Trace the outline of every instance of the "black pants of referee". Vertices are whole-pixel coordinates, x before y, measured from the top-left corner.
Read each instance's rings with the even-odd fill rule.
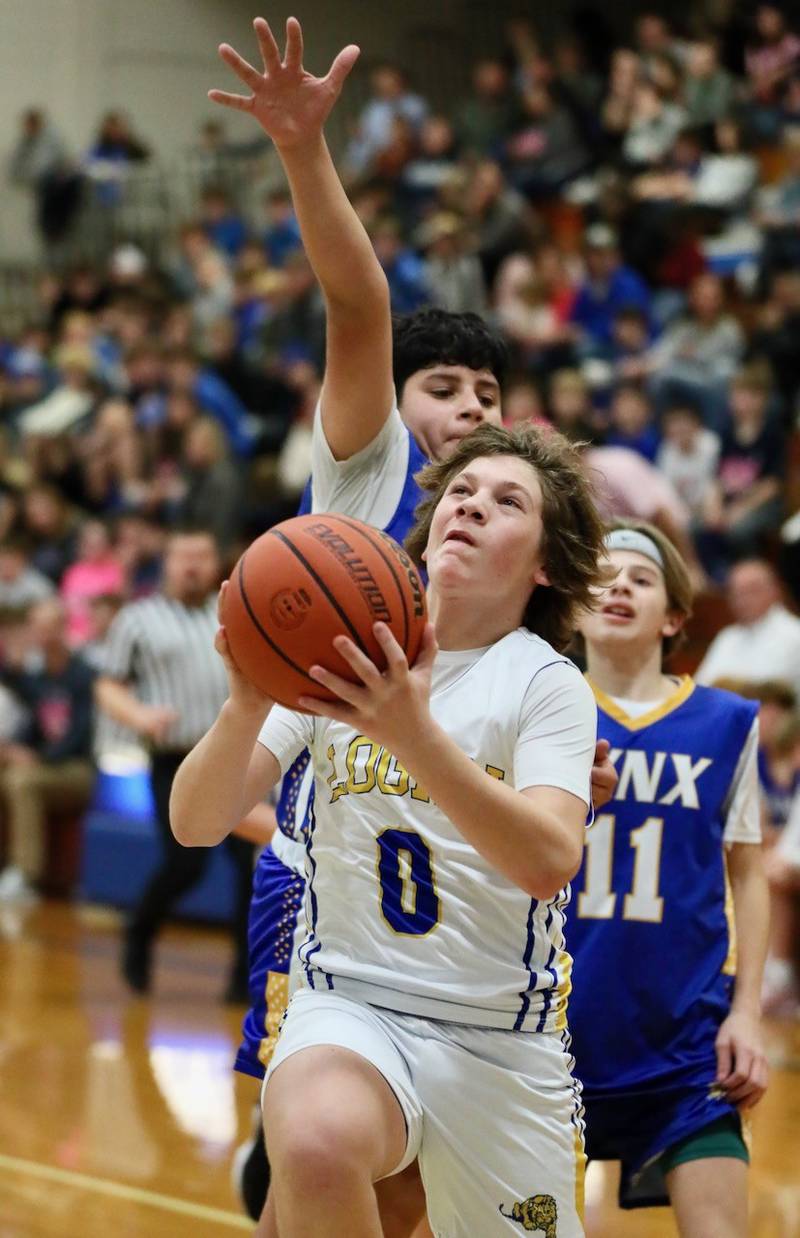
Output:
[[[151,779],[157,820],[163,851],[162,863],[148,883],[132,913],[128,933],[143,942],[151,941],[180,897],[201,881],[212,859],[212,847],[183,847],[173,836],[169,821],[169,798],[173,781],[184,754],[160,753],[152,756]],[[235,945],[235,955],[232,976],[246,984],[248,973],[248,916],[252,890],[253,866],[253,844],[232,835],[225,842],[235,866],[235,905],[231,924]]]

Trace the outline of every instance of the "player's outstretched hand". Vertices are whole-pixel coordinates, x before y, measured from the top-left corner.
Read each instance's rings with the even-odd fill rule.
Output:
[[[311,697],[300,698],[300,705],[309,712],[351,725],[401,759],[410,738],[419,736],[428,718],[432,668],[437,649],[433,625],[427,623],[416,662],[410,668],[405,653],[386,624],[379,622],[374,625],[374,633],[386,657],[386,670],[382,672],[348,637],[338,636],[333,643],[335,649],[348,663],[358,677],[359,683],[352,683],[318,665],[312,666],[309,671],[311,677],[337,695],[340,701],[330,702]]]
[[[214,646],[216,651],[223,660],[228,680],[230,702],[236,708],[246,712],[268,712],[274,702],[243,675],[233,657],[227,638],[222,616],[223,601],[228,585],[228,581],[223,581],[218,595],[217,614],[220,625],[215,636]]]
[[[224,106],[252,114],[278,148],[294,147],[319,134],[341,91],[344,82],[360,53],[357,46],[349,45],[338,53],[325,77],[317,78],[302,68],[303,41],[300,23],[292,16],[286,22],[286,42],[283,60],[266,19],[256,18],[253,24],[263,63],[263,73],[255,68],[228,44],[220,44],[219,55],[252,93],[245,96],[214,89],[208,92],[209,99]]]
[[[742,1109],[752,1108],[760,1100],[766,1090],[768,1079],[768,1065],[764,1051],[759,1018],[734,1009],[721,1026],[716,1039],[717,1067],[717,1086],[724,1092],[726,1100]]]

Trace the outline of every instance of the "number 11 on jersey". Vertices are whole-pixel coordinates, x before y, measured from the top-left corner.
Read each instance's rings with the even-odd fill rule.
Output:
[[[631,832],[629,842],[636,853],[631,891],[623,897],[622,919],[656,923],[660,923],[663,916],[663,898],[659,895],[661,855],[664,823],[664,818],[649,817],[642,826]],[[587,831],[585,843],[584,889],[578,896],[577,913],[580,918],[611,919],[615,914],[618,896],[613,889],[613,862],[616,821],[614,814],[601,814]]]

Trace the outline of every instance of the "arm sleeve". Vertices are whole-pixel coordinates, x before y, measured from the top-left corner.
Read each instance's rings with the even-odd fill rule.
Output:
[[[317,512],[339,512],[381,528],[389,523],[397,507],[405,484],[408,467],[410,436],[395,405],[379,434],[363,449],[346,460],[338,461],[334,458],[324,434],[319,404],[315,413],[311,452],[312,476],[312,511]]]
[[[738,762],[725,807],[726,811],[723,841],[726,847],[736,843],[758,844],[762,841],[757,759],[758,745],[758,721],[756,717],[752,725]]]
[[[550,664],[537,673],[527,691],[522,707],[519,732],[514,759],[514,785],[519,791],[534,786],[556,787],[573,794],[589,806],[591,802],[591,772],[596,744],[597,712],[592,691],[574,664],[565,661]]]
[[[310,747],[314,738],[315,720],[312,716],[299,713],[276,705],[271,711],[258,737],[258,742],[274,755],[280,766],[282,776],[286,773],[297,757],[306,747]]]
[[[136,621],[128,608],[123,608],[112,622],[103,656],[101,673],[122,682],[129,681],[133,676],[135,656],[138,638]]]

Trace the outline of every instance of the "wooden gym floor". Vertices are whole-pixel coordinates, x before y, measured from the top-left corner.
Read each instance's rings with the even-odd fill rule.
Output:
[[[218,931],[172,927],[160,942],[154,995],[148,999],[130,998],[117,974],[119,919],[111,912],[61,903],[44,903],[27,909],[0,908],[0,1238],[217,1238],[251,1229],[235,1198],[228,1173],[233,1149],[249,1134],[256,1082],[233,1074],[230,1067],[237,1042],[241,1011],[220,1004],[229,955],[227,939]],[[751,1238],[800,1238],[800,1023],[774,1023],[767,1028],[773,1072],[770,1092],[755,1116]],[[614,1209],[614,1173],[596,1166],[587,1187],[587,1232],[594,1238],[674,1238],[675,1231],[666,1209],[622,1215]]]

